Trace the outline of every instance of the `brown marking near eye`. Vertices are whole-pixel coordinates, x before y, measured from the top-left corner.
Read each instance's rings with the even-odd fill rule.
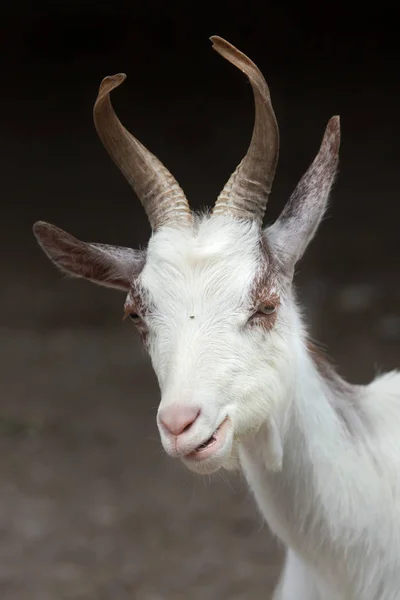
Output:
[[[261,326],[266,330],[272,330],[276,323],[277,317],[277,311],[279,304],[279,298],[273,298],[275,299],[269,298],[267,302],[263,302],[258,304],[258,306],[264,305],[267,306],[274,306],[275,310],[272,314],[265,314],[261,312],[257,312],[257,308],[255,311],[251,318],[250,317],[249,323],[254,325]]]
[[[124,313],[122,318],[123,322],[132,312],[135,312],[133,308],[133,307],[125,305],[124,308]]]
[[[143,319],[148,313],[148,307],[138,285],[134,283],[129,292],[124,307],[124,312],[123,321],[132,313],[138,314]],[[140,335],[142,341],[146,350],[148,350],[148,329],[144,320],[139,321],[141,322],[135,323],[135,326]]]
[[[133,283],[131,287],[125,302],[124,310],[125,318],[128,314],[132,313],[136,313],[143,317],[147,314],[148,310],[147,304],[145,301],[144,296],[139,287],[136,283]]]
[[[125,302],[124,309],[123,319],[124,321],[129,315],[133,313],[138,314],[140,314],[137,308],[135,303],[130,300],[128,295],[127,301]]]
[[[249,322],[255,325],[263,326],[266,330],[270,330],[274,327],[277,317],[277,311],[279,307],[280,301],[278,290],[275,264],[266,239],[263,234],[260,239],[261,258],[261,262],[259,270],[254,280],[252,289],[250,293],[250,310],[254,313]],[[268,315],[256,312],[260,306],[272,306],[276,309],[272,314]]]

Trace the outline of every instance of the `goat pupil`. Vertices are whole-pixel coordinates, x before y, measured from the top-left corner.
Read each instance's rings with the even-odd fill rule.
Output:
[[[129,316],[130,319],[134,321],[137,321],[139,319],[139,315],[136,313],[130,313]]]
[[[271,314],[275,312],[275,307],[270,305],[266,305],[262,308],[262,312],[265,314]]]

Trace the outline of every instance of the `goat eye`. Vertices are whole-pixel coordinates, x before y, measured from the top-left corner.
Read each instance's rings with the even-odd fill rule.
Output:
[[[274,313],[276,309],[276,307],[272,305],[263,305],[259,307],[258,312],[265,315],[270,315]]]
[[[141,318],[139,314],[135,313],[129,313],[129,318],[135,323],[139,323],[141,320]]]

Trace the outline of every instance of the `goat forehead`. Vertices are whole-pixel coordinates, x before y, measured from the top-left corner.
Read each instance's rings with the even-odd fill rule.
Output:
[[[146,265],[141,275],[141,286],[157,301],[166,300],[169,295],[182,302],[192,299],[215,301],[230,298],[231,302],[241,301],[251,285],[261,265],[265,265],[265,257],[261,251],[259,229],[254,224],[238,222],[231,219],[215,218],[201,221],[196,228],[179,229],[165,228],[156,233],[151,239],[148,248]]]

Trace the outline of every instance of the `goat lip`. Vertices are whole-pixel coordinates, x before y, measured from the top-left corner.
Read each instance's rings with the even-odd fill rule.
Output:
[[[186,460],[194,461],[198,462],[208,458],[219,450],[224,444],[227,434],[229,422],[229,418],[227,416],[210,437],[200,444],[193,450],[182,457]]]

